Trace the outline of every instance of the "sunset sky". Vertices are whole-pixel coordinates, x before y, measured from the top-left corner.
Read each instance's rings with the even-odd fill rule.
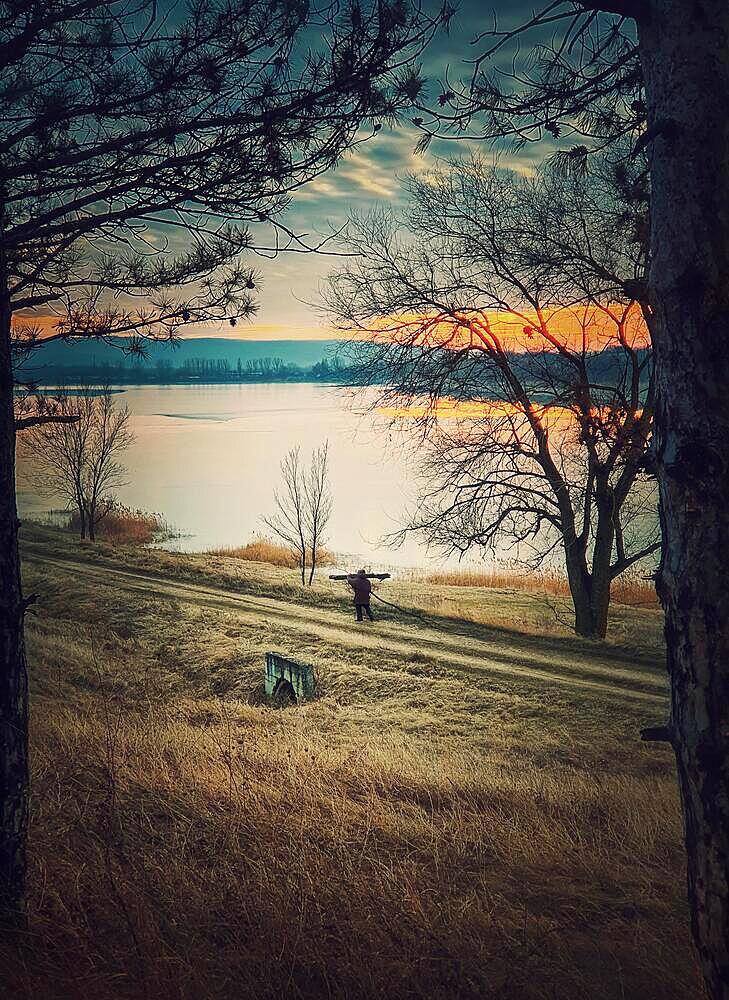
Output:
[[[432,168],[437,157],[464,155],[478,143],[435,141],[424,156],[415,155],[414,149],[421,133],[412,125],[403,124],[400,128],[381,132],[341,161],[336,169],[320,177],[299,192],[285,218],[286,223],[300,233],[326,234],[342,225],[351,211],[364,212],[381,202],[396,207],[401,199],[399,179],[409,173]],[[227,327],[201,330],[199,335],[216,335],[252,339],[325,338],[333,336],[314,308],[319,284],[337,264],[338,258],[315,255],[281,254],[274,260],[257,260],[263,278],[259,314],[253,323],[231,330]],[[493,24],[494,9],[476,0],[462,0],[448,37],[441,32],[421,63],[431,99],[440,92],[437,82],[449,67],[452,76],[469,76],[468,61],[482,48],[471,44],[475,37]],[[545,142],[528,146],[517,156],[507,150],[500,154],[500,163],[528,170],[556,145]],[[495,6],[501,28],[512,26],[528,18],[534,8],[523,0],[508,3],[503,0]],[[507,65],[510,59],[503,52],[498,65]]]
[[[315,244],[342,227],[352,212],[363,213],[383,203],[396,209],[404,203],[401,182],[407,175],[432,169],[443,157],[464,156],[476,150],[489,156],[493,147],[476,140],[434,140],[425,155],[416,155],[415,148],[423,133],[406,120],[398,128],[384,128],[339,161],[338,166],[299,190],[281,220],[291,230]],[[331,271],[342,264],[343,257],[336,255],[337,243],[329,243],[330,254],[283,252],[274,257],[250,254],[244,260],[259,271],[259,313],[253,321],[232,328],[226,323],[186,328],[186,338],[210,336],[249,340],[328,339],[337,335],[318,311],[319,287]],[[534,8],[524,0],[499,0],[493,9],[476,0],[462,0],[448,34],[441,30],[420,61],[422,75],[426,80],[425,100],[434,103],[442,90],[440,83],[448,72],[450,80],[470,79],[473,59],[488,45],[488,40],[476,42],[478,34],[493,27],[496,16],[500,30],[509,29],[529,20]],[[500,165],[530,172],[547,154],[570,143],[569,136],[557,141],[549,137],[537,143],[529,143],[517,153],[506,147],[498,151]],[[185,253],[190,247],[168,230],[156,232],[153,227],[147,233],[150,243],[167,244],[173,251]],[[58,316],[46,308],[27,316],[18,315],[18,321],[27,320],[49,332],[55,329]],[[509,71],[516,46],[511,42],[498,54],[493,65]],[[272,243],[271,232],[253,232],[254,243]],[[442,0],[424,0],[426,7],[438,9]],[[529,46],[538,39],[533,32],[528,39]]]

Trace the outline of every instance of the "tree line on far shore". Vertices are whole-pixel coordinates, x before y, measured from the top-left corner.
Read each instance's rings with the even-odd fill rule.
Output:
[[[127,358],[121,354],[117,363],[102,362],[96,363],[40,366],[32,374],[38,383],[58,383],[81,382],[87,385],[146,383],[153,384],[182,383],[202,381],[216,383],[240,383],[260,381],[325,382],[331,380],[345,383],[348,379],[348,368],[337,358],[323,358],[310,367],[288,362],[278,356],[269,356],[242,361],[239,357],[235,363],[228,360],[205,357],[188,358],[178,365],[173,358],[158,360],[152,365],[139,358]]]

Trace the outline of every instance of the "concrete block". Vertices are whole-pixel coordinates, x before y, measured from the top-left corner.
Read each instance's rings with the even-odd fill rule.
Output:
[[[298,703],[313,697],[315,688],[314,668],[310,665],[291,660],[273,652],[266,652],[265,681],[265,692],[270,697],[287,696]]]

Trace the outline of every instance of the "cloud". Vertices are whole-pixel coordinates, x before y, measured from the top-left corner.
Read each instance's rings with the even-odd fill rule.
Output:
[[[325,207],[329,216],[346,217],[350,208],[363,207],[363,203],[373,203],[379,200],[391,201],[400,197],[400,181],[407,173],[423,169],[424,159],[415,155],[414,149],[420,134],[413,128],[385,129],[376,136],[361,142],[341,160],[337,167],[303,187],[295,196],[291,211],[295,216],[312,220],[321,218],[321,209]]]
[[[359,194],[363,193],[378,198],[392,198],[396,192],[395,180],[391,175],[385,174],[380,170],[372,169],[373,165],[363,164],[346,164],[340,171],[340,176]]]

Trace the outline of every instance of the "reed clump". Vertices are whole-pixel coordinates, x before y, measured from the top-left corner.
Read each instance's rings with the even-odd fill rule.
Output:
[[[99,513],[95,528],[96,539],[114,544],[145,546],[166,537],[170,537],[174,534],[161,514],[130,507],[113,500],[105,503]],[[74,512],[70,515],[68,527],[75,531],[79,530],[80,523],[78,513]]]
[[[246,561],[261,562],[283,568],[294,569],[299,566],[299,558],[297,552],[292,548],[264,536],[257,536],[246,544],[241,546],[220,547],[207,551],[208,555],[229,557]],[[321,547],[317,551],[317,566],[331,566],[336,564],[336,556],[325,548]]]

